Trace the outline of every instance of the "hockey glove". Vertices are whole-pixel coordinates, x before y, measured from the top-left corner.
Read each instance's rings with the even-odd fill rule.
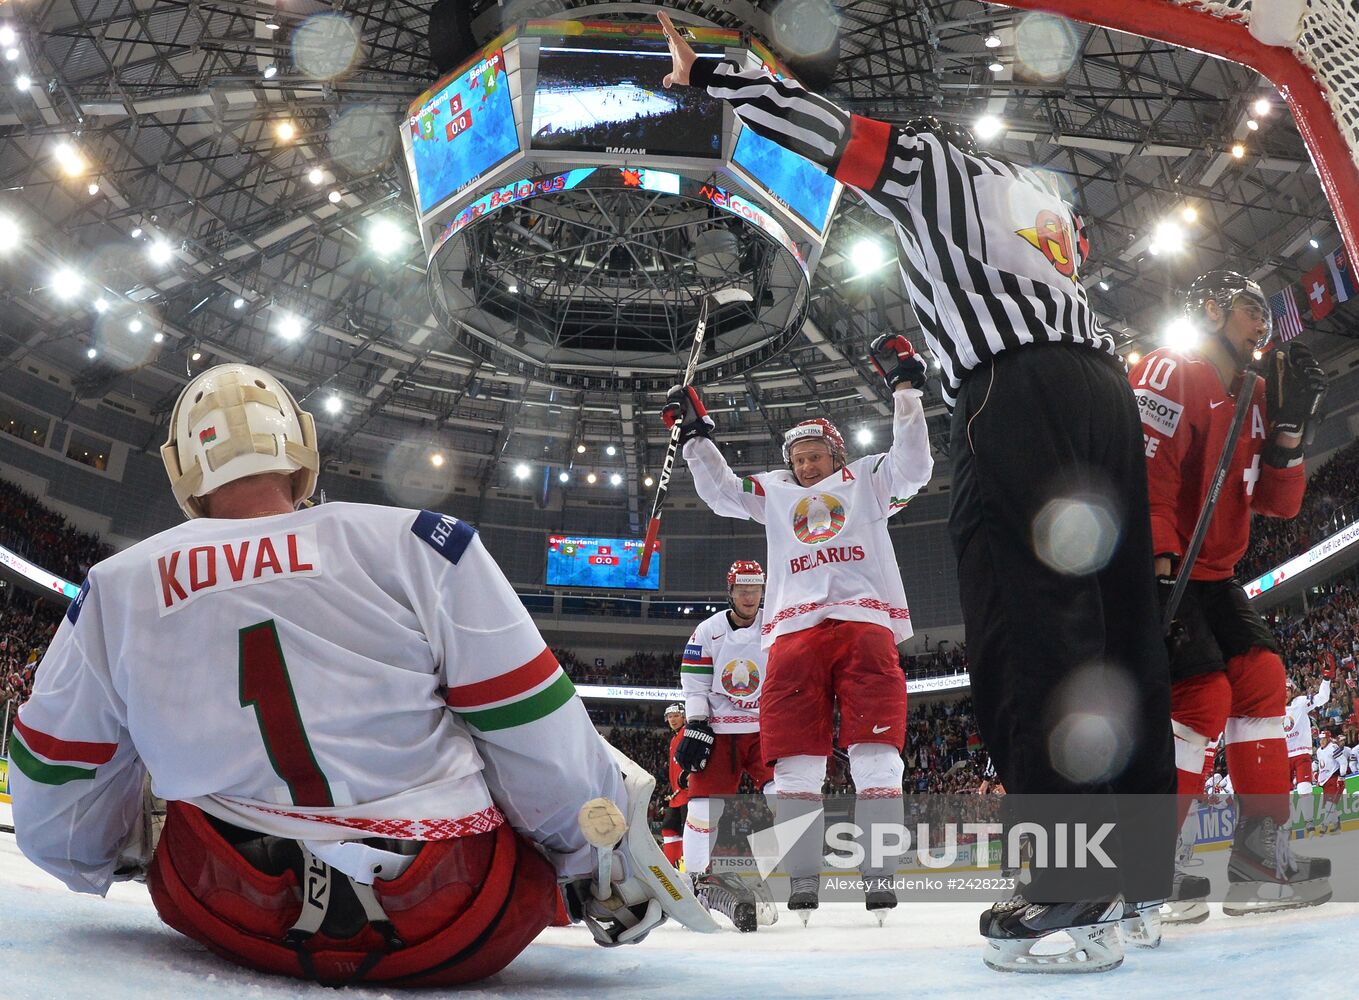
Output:
[[[1165,637],[1166,648],[1172,662],[1188,640],[1188,631],[1182,620],[1177,616],[1171,622]],[[1176,583],[1176,578],[1172,575],[1157,575],[1156,580],[1158,607],[1158,624],[1164,622],[1166,611]]]
[[[707,412],[697,390],[690,386],[672,386],[667,393],[667,402],[662,411],[662,417],[667,427],[671,428],[678,422],[681,431],[679,440],[681,445],[695,437],[711,438],[714,422]]]
[[[926,383],[927,369],[925,363],[920,359],[910,341],[902,335],[882,335],[875,339],[870,346],[870,361],[894,392],[902,383],[909,383],[912,388],[922,389]]]
[[[715,741],[715,734],[706,719],[696,719],[688,722],[674,756],[675,761],[683,771],[701,771],[707,766]]]
[[[1306,345],[1294,341],[1286,354],[1282,351],[1269,352],[1262,361],[1266,364],[1266,404],[1273,434],[1294,434],[1303,436],[1301,444],[1291,448],[1272,443],[1265,448],[1262,457],[1265,463],[1277,467],[1285,467],[1301,456],[1316,430],[1327,391],[1327,376]]]

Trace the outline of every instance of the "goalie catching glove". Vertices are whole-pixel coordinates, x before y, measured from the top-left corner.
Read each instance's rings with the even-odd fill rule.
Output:
[[[672,428],[678,423],[680,430],[679,443],[682,445],[694,437],[710,438],[715,425],[713,419],[709,416],[697,391],[691,386],[675,385],[667,393],[667,402],[662,411],[662,417],[667,427]]]
[[[870,360],[893,392],[905,382],[915,389],[922,389],[926,382],[927,368],[908,339],[901,335],[881,335],[873,341],[870,347]]]
[[[674,757],[676,764],[685,772],[701,771],[706,767],[712,752],[715,740],[714,732],[706,719],[691,719],[686,725],[682,738],[676,749]]]

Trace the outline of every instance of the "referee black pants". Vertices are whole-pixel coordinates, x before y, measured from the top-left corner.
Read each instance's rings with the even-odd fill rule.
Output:
[[[953,502],[949,524],[956,554],[972,690],[980,731],[1008,793],[1061,797],[1072,808],[1116,813],[1119,874],[1088,873],[1078,885],[1063,876],[1038,873],[1026,896],[1035,901],[1065,898],[1106,898],[1119,890],[1138,901],[1168,894],[1174,842],[1173,795],[1176,785],[1171,729],[1169,668],[1158,616],[1140,416],[1120,362],[1088,346],[1032,345],[1005,352],[972,372],[961,388],[952,419]],[[1051,517],[1064,499],[1093,500],[1113,514],[1113,533],[1083,531],[1071,537],[1071,521]],[[1112,794],[1137,794],[1138,799],[1091,799]]]

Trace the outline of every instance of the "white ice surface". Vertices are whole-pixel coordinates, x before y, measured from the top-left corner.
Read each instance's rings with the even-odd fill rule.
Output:
[[[978,903],[919,904],[898,908],[883,929],[857,905],[822,906],[806,930],[788,914],[755,935],[698,935],[667,924],[639,945],[608,950],[596,947],[582,928],[550,928],[504,972],[476,987],[454,990],[330,989],[242,971],[161,925],[142,885],[117,884],[107,899],[73,894],[25,861],[10,835],[0,834],[0,1000],[146,1000],[150,998],[368,998],[414,996],[594,1000],[684,1000],[818,998],[877,1000],[948,997],[1065,1000],[1106,997],[1128,1000],[1170,1000],[1219,992],[1236,1000],[1295,996],[1302,982],[1331,982],[1327,996],[1354,996],[1335,949],[1359,938],[1359,904],[1332,904],[1278,918],[1226,918],[1217,909],[1202,925],[1169,929],[1158,950],[1131,949],[1121,969],[1097,976],[1001,975],[982,966],[977,933]]]

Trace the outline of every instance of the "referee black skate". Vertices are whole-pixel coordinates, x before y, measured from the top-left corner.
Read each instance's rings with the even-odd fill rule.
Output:
[[[1125,891],[1135,903],[1167,897],[1173,869],[1175,771],[1171,740],[1169,673],[1158,620],[1140,418],[1112,337],[1101,328],[1079,280],[1088,245],[1079,219],[1044,175],[980,151],[967,130],[926,117],[899,127],[848,113],[792,82],[727,61],[695,61],[693,51],[664,14],[659,15],[674,59],[667,85],[694,85],[729,103],[748,128],[821,166],[894,224],[903,279],[929,348],[941,367],[943,397],[952,410],[953,502],[951,522],[978,725],[1009,795],[1058,794],[1114,809],[1100,794],[1156,793],[1158,806],[1119,813],[1116,836],[1104,842],[1118,870],[1067,872],[1039,867],[1023,895],[982,915],[987,965],[1010,971],[1104,971],[1123,961],[1117,929]],[[1049,502],[1096,497],[1118,526],[1097,563],[1065,566],[1034,540]],[[1126,735],[1107,759],[1093,758],[1066,720],[1066,703],[1087,689],[1121,691],[1111,724]],[[1067,929],[1081,946],[1050,962],[1028,954],[1037,939]]]

